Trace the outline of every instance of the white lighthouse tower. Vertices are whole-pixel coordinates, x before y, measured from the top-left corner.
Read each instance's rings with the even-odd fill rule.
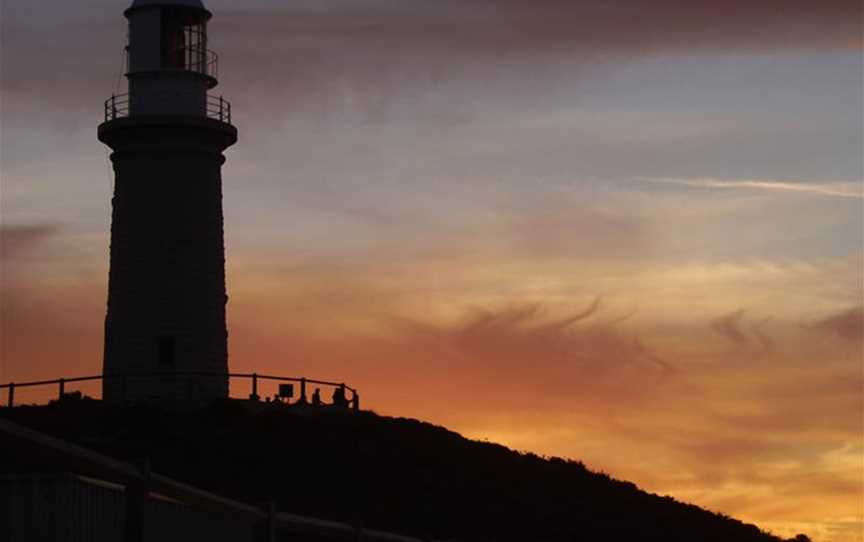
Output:
[[[221,178],[223,151],[238,140],[227,101],[210,93],[218,83],[218,57],[208,49],[207,24],[212,15],[199,0],[136,0],[125,12],[129,27],[128,56],[128,94],[110,97],[105,106],[105,122],[98,127],[98,138],[113,150],[111,157],[115,174],[111,234],[109,285],[105,328],[103,397],[108,402],[147,401],[173,405],[196,405],[227,396],[227,347],[225,270]]]

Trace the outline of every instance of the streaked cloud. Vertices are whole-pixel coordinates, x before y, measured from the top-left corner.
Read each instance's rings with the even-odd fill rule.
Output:
[[[824,196],[846,198],[864,199],[864,180],[855,182],[822,182],[818,183],[810,182],[745,179],[743,179],[677,178],[652,178],[640,177],[639,180],[655,183],[670,184],[700,188],[763,190],[806,193]]]

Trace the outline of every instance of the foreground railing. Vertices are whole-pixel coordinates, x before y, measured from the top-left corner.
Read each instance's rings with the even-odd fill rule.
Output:
[[[200,378],[236,379],[245,379],[251,381],[251,393],[248,398],[253,401],[258,401],[262,398],[259,394],[259,381],[271,381],[283,383],[299,383],[300,392],[295,404],[305,405],[311,403],[307,397],[307,385],[311,384],[325,386],[339,389],[346,404],[356,411],[360,409],[360,397],[357,389],[342,383],[298,377],[277,376],[254,373],[173,372],[150,372],[146,373],[129,373],[63,378],[48,380],[0,384],[0,390],[7,389],[7,406],[12,408],[15,404],[15,389],[48,386],[57,386],[57,400],[63,399],[66,394],[66,388],[67,384],[82,382],[111,380],[120,382],[120,388],[121,402],[126,400],[127,383],[131,380],[175,378],[179,379]],[[288,401],[293,398],[293,386],[279,391],[278,398]],[[345,394],[346,390],[351,392],[350,401]]]
[[[277,512],[273,501],[261,507],[241,502],[212,493],[152,472],[148,463],[133,465],[5,420],[0,419],[0,440],[4,445],[4,453],[21,458],[38,458],[70,474],[91,477],[90,482],[116,484],[122,497],[122,512],[111,513],[111,508],[100,505],[99,498],[86,502],[95,512],[101,512],[102,529],[114,522],[120,522],[122,531],[113,539],[123,542],[140,542],[145,539],[143,531],[159,526],[144,523],[148,502],[155,499],[175,505],[178,515],[174,515],[175,523],[195,510],[210,512],[224,518],[233,518],[252,526],[248,533],[257,532],[257,536],[248,536],[238,540],[273,542],[286,539],[295,540],[337,541],[392,542],[432,542],[427,540],[330,521]],[[40,502],[39,510],[43,513],[51,506],[53,501]],[[18,521],[26,521],[27,517],[22,515]],[[72,536],[80,533],[63,533]],[[0,485],[5,481],[0,476]]]

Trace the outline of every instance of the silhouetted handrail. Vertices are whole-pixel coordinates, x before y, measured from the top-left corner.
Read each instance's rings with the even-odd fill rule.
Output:
[[[104,102],[104,119],[106,122],[122,118],[138,116],[131,111],[130,103],[131,99],[129,94],[118,94],[112,96]],[[222,96],[215,96],[206,94],[205,116],[231,125],[232,108],[229,101]]]
[[[177,53],[183,57],[183,67],[181,69],[198,73],[214,78],[218,78],[218,54],[212,50],[198,46],[189,46],[178,49]]]
[[[342,382],[336,382],[298,377],[267,375],[255,373],[226,373],[195,371],[185,371],[167,372],[122,373],[90,376],[85,376],[36,381],[0,383],[0,389],[8,389],[7,406],[14,407],[14,391],[19,388],[58,385],[58,399],[62,399],[65,394],[65,387],[67,383],[91,381],[118,380],[124,381],[152,378],[182,378],[187,377],[225,378],[250,379],[252,384],[251,400],[258,400],[258,381],[294,382],[300,384],[300,401],[306,404],[306,384],[314,384],[344,389],[352,393],[352,402],[354,410],[359,410],[359,393],[357,389]]]
[[[136,466],[8,421],[0,419],[0,438],[9,451],[17,455],[35,455],[59,465],[71,472],[95,477],[124,486],[124,492],[135,486],[141,493],[168,497],[197,508],[247,518],[253,521],[270,524],[275,528],[267,538],[268,542],[276,542],[276,529],[285,529],[294,532],[306,532],[324,536],[373,542],[424,542],[417,538],[358,527],[332,521],[276,512],[272,503],[264,508],[241,502],[209,492],[150,471],[148,465]],[[140,514],[140,510],[133,510]]]
[[[110,98],[104,102],[104,118],[106,122],[112,120],[129,116],[129,94],[121,94],[119,95],[113,94]]]

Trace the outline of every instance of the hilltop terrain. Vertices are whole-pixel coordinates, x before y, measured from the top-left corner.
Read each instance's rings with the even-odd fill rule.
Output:
[[[115,408],[89,399],[45,406],[0,409],[1,417],[127,461],[149,460],[153,471],[238,500],[255,503],[275,500],[280,511],[365,525],[372,528],[445,540],[552,541],[775,542],[781,540],[753,526],[667,497],[650,494],[631,484],[588,469],[580,462],[519,453],[493,443],[471,441],[451,431],[415,420],[326,408],[298,408],[230,401],[200,411],[177,413],[146,407]],[[7,458],[0,449],[0,471],[28,469],[19,458]]]

